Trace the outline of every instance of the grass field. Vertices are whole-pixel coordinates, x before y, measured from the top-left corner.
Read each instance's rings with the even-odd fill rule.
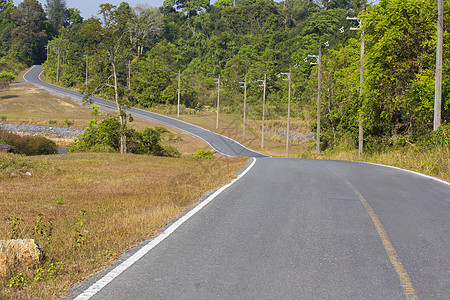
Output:
[[[0,92],[0,122],[41,125],[60,127],[67,127],[81,129],[85,128],[89,120],[93,119],[90,108],[82,105],[78,102],[68,98],[55,96],[40,88],[33,85],[20,85],[7,88],[9,89]],[[172,133],[165,136],[163,144],[175,146],[183,156],[192,156],[197,149],[210,149],[206,142],[187,134],[175,128],[140,118],[135,118],[135,121],[128,124],[133,128],[142,130],[148,127],[163,126],[167,128]],[[66,146],[71,140],[48,136],[48,137],[56,141],[59,146]]]
[[[33,176],[10,177],[7,171],[0,175],[0,206],[4,217],[0,222],[0,239],[19,238],[34,238],[42,248],[46,257],[37,268],[12,272],[2,282],[8,297],[20,299],[47,299],[60,297],[65,290],[114,261],[125,250],[156,234],[157,230],[181,214],[184,210],[198,201],[200,197],[208,191],[228,182],[248,160],[247,158],[216,158],[211,160],[179,159],[132,155],[83,153],[83,154],[56,155],[26,158],[16,157]],[[11,156],[5,154],[0,157],[0,161]]]

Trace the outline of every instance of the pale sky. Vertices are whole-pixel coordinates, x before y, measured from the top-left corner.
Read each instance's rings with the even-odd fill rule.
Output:
[[[130,6],[134,7],[138,4],[144,3],[150,6],[157,7],[162,6],[164,0],[105,0],[101,1],[95,0],[66,0],[66,8],[78,8],[80,11],[83,18],[86,19],[90,18],[92,16],[97,16],[99,9],[100,4],[108,3],[119,6],[121,2],[127,2]],[[42,5],[45,10],[46,0],[38,0]],[[21,0],[13,0],[13,2],[16,6],[23,1]]]

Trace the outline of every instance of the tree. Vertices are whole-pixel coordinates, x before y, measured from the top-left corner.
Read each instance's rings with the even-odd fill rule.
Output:
[[[413,133],[417,124],[416,120],[418,112],[423,113],[424,109],[417,106],[428,106],[423,97],[416,93],[412,96],[409,92],[411,88],[416,89],[420,86],[425,87],[427,72],[422,71],[432,67],[434,50],[433,43],[436,36],[435,19],[435,5],[433,1],[397,0],[388,1],[384,0],[378,6],[370,6],[364,16],[364,22],[367,54],[366,59],[366,71],[367,95],[365,103],[365,112],[368,118],[366,123],[370,134],[374,136],[383,136],[394,137],[398,135],[407,135]]]
[[[135,59],[134,66],[135,77],[133,75],[132,84],[133,88],[129,95],[130,100],[145,107],[150,107],[156,104],[167,102],[169,95],[167,90],[164,97],[163,93],[170,86],[177,87],[174,80],[175,74],[178,70],[178,62],[180,58],[179,52],[174,45],[163,40],[154,46],[144,58]],[[173,102],[176,98],[176,96],[171,99]]]
[[[0,2],[0,57],[6,56],[11,46],[11,33],[16,26],[15,25],[12,19],[12,15],[15,9],[14,5],[10,1],[2,0]]]
[[[40,3],[36,0],[24,0],[17,8],[12,15],[12,18],[16,26],[11,33],[12,37],[12,45],[10,51],[13,57],[15,57],[20,61],[22,61],[29,65],[42,63],[45,59],[45,53],[44,48],[47,43],[46,24],[46,18],[45,13]]]
[[[188,18],[189,18],[198,14],[199,12],[204,11],[209,7],[209,0],[165,0],[164,2],[164,6],[169,6],[173,7],[177,10],[181,11],[186,14]]]
[[[120,137],[120,153],[127,153],[126,140],[126,111],[125,113],[126,104],[123,93],[123,89],[119,86],[120,66],[131,54],[132,47],[126,22],[132,18],[131,8],[124,1],[119,7],[109,4],[104,4],[100,5],[100,14],[103,19],[92,19],[85,29],[93,40],[98,40],[98,50],[103,51],[106,55],[111,68],[111,72],[112,82],[109,80],[101,85],[114,89],[114,99],[119,117],[121,126]]]
[[[69,13],[66,7],[66,1],[64,0],[47,0],[47,2],[45,6],[45,10],[46,12],[51,25],[58,31],[59,31],[62,26],[66,25],[68,21]]]
[[[228,7],[233,6],[233,2],[232,4],[231,0],[217,0],[214,4],[214,6],[224,8],[224,7]]]
[[[75,24],[80,24],[83,22],[83,18],[79,9],[75,8],[70,8],[67,10],[68,14],[68,22],[70,26],[73,26]]]
[[[148,6],[144,4],[140,4],[133,9],[132,18],[128,22],[128,27],[131,34],[131,38],[133,43],[137,44],[138,56],[142,55],[144,48],[148,43],[149,40],[158,36],[163,32],[162,22],[162,18],[161,14],[158,9]]]

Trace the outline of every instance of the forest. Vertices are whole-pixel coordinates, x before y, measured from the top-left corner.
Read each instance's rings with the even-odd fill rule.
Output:
[[[221,112],[242,114],[244,90],[241,83],[247,81],[248,118],[261,119],[263,93],[260,81],[267,77],[266,118],[282,118],[287,115],[288,85],[284,74],[292,68],[291,117],[308,120],[312,132],[316,131],[319,55],[321,61],[320,114],[321,142],[324,149],[344,144],[357,148],[359,121],[364,125],[364,149],[373,150],[419,141],[432,132],[433,125],[437,22],[437,0],[382,0],[375,4],[357,0],[286,0],[280,3],[269,0],[218,0],[212,5],[206,0],[165,0],[163,7],[155,8],[144,4],[133,7],[123,1],[118,7],[107,3],[99,5],[98,17],[83,19],[78,8],[67,8],[64,0],[48,0],[44,7],[36,0],[25,0],[16,7],[11,0],[0,0],[0,74],[15,74],[20,70],[35,64],[43,64],[46,78],[56,84],[115,100],[121,108],[131,106],[146,108],[177,104],[178,72],[181,78],[181,102],[185,107],[199,109],[214,107],[217,96],[217,78],[221,77]],[[444,35],[442,111],[442,127],[448,127],[450,116],[449,22],[444,17]],[[364,42],[364,81],[360,87],[360,49],[363,38]]]

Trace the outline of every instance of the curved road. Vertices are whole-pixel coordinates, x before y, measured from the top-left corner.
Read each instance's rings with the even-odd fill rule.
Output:
[[[419,299],[450,299],[450,184],[421,174],[383,166],[353,162],[291,159],[254,158],[245,175],[231,185],[223,188],[205,200],[196,208],[166,229],[164,233],[124,254],[115,265],[70,291],[78,299]]]
[[[148,118],[171,126],[177,128],[200,138],[205,141],[216,151],[224,155],[229,156],[265,157],[265,155],[249,149],[235,141],[224,136],[212,132],[194,125],[172,118],[140,109],[134,108],[129,108],[127,112],[144,118]],[[24,78],[27,82],[35,84],[65,95],[81,99],[86,95],[57,86],[45,82],[40,79],[40,75],[43,71],[42,66],[33,66],[24,76]],[[112,109],[116,109],[116,103],[97,97],[90,97],[96,105]]]

